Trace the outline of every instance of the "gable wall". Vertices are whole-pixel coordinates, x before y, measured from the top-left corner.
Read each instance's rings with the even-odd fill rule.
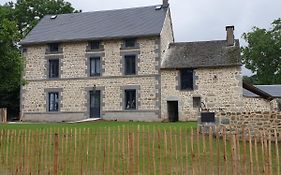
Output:
[[[172,25],[171,14],[170,9],[167,10],[169,10],[166,16],[165,22],[164,23],[163,28],[160,35],[161,51],[161,56],[163,59],[163,57],[169,46],[169,44],[174,42],[173,26]]]
[[[168,119],[167,110],[167,101],[172,100],[177,100],[179,103],[179,119],[183,121],[190,120],[196,120],[199,115],[199,110],[193,107],[193,97],[201,97],[201,101],[205,103],[207,108],[214,112],[225,111],[229,112],[231,111],[236,112],[240,111],[243,107],[242,96],[242,80],[241,69],[238,65],[233,67],[215,68],[203,68],[195,69],[194,77],[195,79],[195,89],[192,91],[186,91],[178,90],[177,86],[179,85],[179,70],[161,70],[161,115],[163,119]]]

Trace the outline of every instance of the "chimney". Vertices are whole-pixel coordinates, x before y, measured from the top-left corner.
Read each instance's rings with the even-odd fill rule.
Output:
[[[162,7],[164,8],[168,8],[169,6],[169,0],[163,0],[163,4]]]
[[[226,41],[227,39],[227,46],[234,46],[234,39],[235,41],[234,36],[234,26],[226,26],[227,36]]]

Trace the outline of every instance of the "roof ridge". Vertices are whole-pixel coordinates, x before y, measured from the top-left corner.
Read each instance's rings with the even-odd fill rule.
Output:
[[[204,41],[197,41],[183,42],[178,42],[170,43],[170,45],[175,45],[188,44],[203,43],[209,43],[222,42],[226,42],[226,40],[206,40]],[[235,39],[235,41],[239,41],[239,39]]]
[[[281,86],[281,84],[274,84],[272,85],[253,85],[256,86]]]
[[[150,8],[155,7],[161,5],[159,4],[155,5],[146,6],[134,7],[123,8],[111,9],[104,10],[88,11],[84,12],[72,13],[56,14],[49,14],[44,16],[51,16],[55,15],[60,16],[66,15],[81,14],[79,15],[84,14],[95,13],[99,13],[113,11],[117,11],[128,10],[137,9],[146,8]]]

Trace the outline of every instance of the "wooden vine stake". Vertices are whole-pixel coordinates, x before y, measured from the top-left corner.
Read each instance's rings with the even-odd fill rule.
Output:
[[[194,146],[194,139],[193,135],[194,137],[193,133],[194,135],[193,130],[191,127],[190,137],[191,147],[192,160],[191,163],[192,171],[192,175],[195,175],[195,169],[197,169],[193,166],[196,165],[194,163],[195,159]]]
[[[210,153],[209,157],[210,155],[210,165],[211,171],[210,169],[211,173],[209,174],[214,175],[214,165],[213,161],[214,163],[213,156],[213,138],[212,133],[213,135],[213,131],[212,127],[210,127],[209,132],[209,141]]]
[[[137,141],[136,139],[137,143],[136,141],[137,151],[137,157],[136,161],[137,169],[137,173],[140,173],[140,127],[138,124],[137,129]]]
[[[220,157],[221,159],[220,154],[220,137],[219,139],[220,135],[220,129],[218,126],[216,133],[216,139],[217,153],[217,174],[220,175],[220,170],[221,172],[220,167]]]
[[[242,131],[242,135],[243,149],[243,174],[247,174],[247,163],[246,165],[247,161],[246,163],[247,158],[246,143],[245,128],[243,128]]]
[[[276,157],[277,171],[277,175],[280,175],[280,168],[281,164],[280,166],[280,160],[279,155],[280,157],[279,153],[278,138],[277,132],[275,128],[274,132],[275,138],[275,143]]]
[[[58,175],[58,156],[59,142],[59,137],[57,133],[55,133],[54,142],[54,175]]]
[[[174,168],[173,161],[174,163],[172,156],[173,155],[172,148],[173,143],[172,130],[170,126],[169,133],[170,140],[169,144],[170,142],[169,147],[170,162],[170,164],[169,162],[170,166],[169,169],[170,167],[170,174],[174,174],[173,169]]]
[[[168,147],[167,143],[168,145],[167,140],[167,132],[165,128],[164,130],[164,145],[165,149],[164,147],[165,153],[164,152],[165,156],[165,160],[164,158],[165,165],[164,168],[165,166],[164,171],[167,172],[168,172],[168,166],[167,168],[168,162]]]
[[[257,175],[260,175],[259,161],[259,157],[258,154],[259,156],[258,152],[257,139],[257,134],[255,131],[254,138],[254,144],[255,158],[256,164],[255,168],[256,166],[256,171]]]
[[[227,144],[226,140],[227,142],[226,133],[226,128],[223,128],[223,136],[224,150],[224,174],[227,174],[228,169],[227,165],[228,167],[227,158]]]
[[[240,161],[241,163],[240,158],[240,141],[238,129],[236,127],[235,133],[236,147],[237,150],[235,151],[237,152],[236,157],[236,161],[238,175],[240,172],[240,167],[241,169],[240,165]]]
[[[133,175],[134,173],[134,147],[133,149],[134,143],[133,145],[134,141],[134,132],[130,133],[129,134],[129,141],[128,139],[129,145],[128,144],[129,148],[129,151],[128,149],[129,153],[129,169],[128,173],[129,175]]]
[[[271,141],[271,134],[269,130],[268,135],[268,160],[269,170],[269,174],[272,175],[272,156],[271,143],[272,139]]]
[[[155,152],[155,138],[156,140],[155,132],[155,128],[153,128],[153,132],[152,147],[152,154],[153,168],[153,173],[156,174],[156,167]]]
[[[265,174],[265,160],[264,145],[264,136],[263,131],[260,135],[261,141],[261,147],[262,151],[261,156],[261,160],[263,169],[262,170],[263,174]]]
[[[161,155],[161,136],[160,129],[158,129],[158,154],[159,168],[159,173],[162,174],[162,163],[161,160],[162,162]]]
[[[249,142],[249,146],[250,158],[250,174],[253,175],[254,173],[253,161],[252,148],[252,141],[250,129],[248,131]]]
[[[188,175],[189,173],[189,169],[188,162],[189,164],[188,160],[189,155],[188,157],[189,154],[187,153],[189,153],[188,148],[188,128],[185,133],[186,135],[185,147],[186,145],[185,149],[186,159],[186,167],[185,174]]]

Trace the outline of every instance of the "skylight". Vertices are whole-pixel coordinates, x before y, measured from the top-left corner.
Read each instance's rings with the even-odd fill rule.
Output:
[[[158,6],[157,7],[156,5],[155,10],[159,10],[163,8],[162,7],[161,5]]]
[[[54,15],[49,18],[51,19],[56,19],[57,17],[57,15]]]

